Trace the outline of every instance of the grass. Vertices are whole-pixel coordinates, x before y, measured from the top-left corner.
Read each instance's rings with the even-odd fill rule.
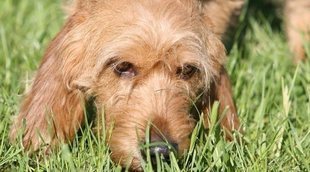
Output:
[[[238,29],[239,33],[239,41],[235,41],[230,52],[227,66],[233,85],[234,96],[238,107],[239,115],[245,130],[243,139],[239,143],[233,142],[227,142],[221,137],[218,125],[214,121],[210,131],[203,132],[200,122],[192,135],[191,147],[187,156],[179,160],[172,159],[170,164],[160,163],[157,171],[310,171],[310,62],[309,58],[310,52],[310,44],[307,45],[308,61],[297,66],[292,63],[281,24],[275,27],[271,23],[278,18],[273,14],[264,13],[257,11],[249,10],[250,15],[245,15],[241,22],[242,28]],[[60,28],[64,20],[63,14],[60,8],[60,0],[33,1],[1,0],[0,5],[0,171],[121,171],[120,167],[112,162],[109,156],[109,151],[106,145],[104,136],[95,136],[91,131],[89,126],[82,130],[81,136],[76,138],[71,145],[63,145],[59,151],[55,151],[49,156],[30,157],[23,151],[19,145],[10,145],[7,136],[12,116],[17,113],[22,94],[28,85],[25,81],[29,80],[38,66],[44,50],[48,43]],[[151,171],[151,165],[145,164],[146,171]],[[216,114],[216,107],[213,111],[213,118]]]

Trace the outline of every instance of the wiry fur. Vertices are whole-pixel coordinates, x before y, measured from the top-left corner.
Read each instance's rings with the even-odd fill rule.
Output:
[[[189,147],[189,137],[197,120],[196,114],[204,113],[207,128],[210,107],[214,101],[220,101],[219,114],[227,113],[219,119],[228,139],[232,139],[231,131],[241,129],[233,100],[228,76],[223,66],[225,59],[225,50],[221,41],[229,25],[233,22],[232,17],[238,15],[242,6],[243,0],[151,0],[120,0],[116,1],[98,0],[77,0],[70,13],[66,23],[47,49],[32,86],[22,104],[19,115],[14,120],[10,134],[12,141],[16,138],[21,128],[23,145],[28,149],[35,150],[43,147],[52,148],[62,142],[67,142],[72,140],[77,130],[84,122],[84,105],[92,98],[97,109],[98,119],[101,114],[105,114],[105,132],[112,130],[108,143],[111,150],[112,159],[123,166],[130,165],[131,169],[140,169],[142,157],[139,147],[140,142],[144,142],[147,125],[150,123],[168,139],[178,145],[178,151],[180,155]],[[288,36],[291,48],[295,54],[296,61],[303,59],[305,55],[302,46],[302,40],[309,40],[309,0],[287,1],[285,9]],[[130,78],[122,77],[115,74],[115,66],[125,61],[133,64],[136,70],[136,75]],[[199,69],[192,77],[185,79],[180,78],[177,71],[188,63]],[[200,111],[195,113],[191,108],[194,102]],[[151,131],[151,136],[159,133],[153,127]]]

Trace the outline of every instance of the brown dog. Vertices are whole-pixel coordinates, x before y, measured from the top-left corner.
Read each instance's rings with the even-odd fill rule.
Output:
[[[22,133],[23,144],[27,149],[36,150],[43,147],[50,148],[56,146],[61,142],[71,141],[84,120],[84,106],[92,98],[97,109],[97,117],[100,121],[101,114],[105,113],[105,125],[106,131],[112,131],[108,142],[113,160],[124,166],[130,165],[131,169],[140,169],[143,157],[139,145],[145,142],[145,133],[150,123],[150,142],[168,142],[180,155],[189,147],[189,137],[201,112],[204,112],[207,128],[209,110],[215,100],[220,101],[221,126],[225,129],[226,138],[231,139],[231,132],[239,129],[240,125],[233,100],[228,76],[223,66],[225,59],[225,49],[220,39],[231,21],[231,17],[239,11],[242,5],[242,1],[210,0],[205,1],[193,0],[152,0],[121,0],[115,1],[93,0],[77,0],[72,12],[65,25],[47,49],[33,84],[23,103],[19,114],[14,121],[10,134],[12,141],[17,137],[19,128],[23,128]],[[152,156],[157,153],[168,156],[170,147],[161,145],[150,148]],[[193,103],[199,108],[199,112],[193,111]],[[215,12],[221,9],[221,13]]]

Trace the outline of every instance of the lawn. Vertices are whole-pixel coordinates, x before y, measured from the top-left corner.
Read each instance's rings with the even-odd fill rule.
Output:
[[[310,44],[306,45],[307,49],[308,60],[298,65],[293,65],[286,41],[280,15],[269,9],[267,11],[253,10],[253,6],[265,7],[264,1],[259,3],[251,4],[249,10],[240,17],[241,22],[233,40],[226,66],[231,76],[233,91],[239,114],[244,130],[243,136],[240,142],[227,142],[221,137],[218,125],[214,122],[209,131],[204,133],[201,127],[201,123],[198,124],[192,136],[191,148],[186,156],[178,160],[172,159],[170,164],[160,163],[157,171],[296,171],[310,171]],[[42,1],[28,0],[0,0],[0,171],[121,171],[120,167],[112,162],[109,156],[109,151],[106,145],[104,136],[95,136],[89,126],[85,127],[71,145],[64,145],[49,156],[39,156],[44,154],[40,151],[37,156],[29,156],[22,150],[20,145],[12,145],[7,138],[12,116],[16,114],[24,91],[29,86],[29,82],[39,64],[43,53],[48,43],[59,30],[64,21],[64,17],[59,0],[46,0]],[[145,164],[146,171],[151,171],[151,165]]]

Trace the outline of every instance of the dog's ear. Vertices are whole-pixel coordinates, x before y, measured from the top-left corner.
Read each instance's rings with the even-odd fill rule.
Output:
[[[220,73],[219,78],[212,83],[209,92],[205,94],[203,107],[203,111],[205,115],[205,126],[208,127],[209,121],[209,117],[210,109],[214,102],[217,101],[220,103],[218,111],[220,123],[225,133],[225,137],[229,140],[233,140],[232,133],[234,130],[241,131],[240,124],[240,122],[237,115],[237,110],[233,99],[230,81],[229,77],[224,67],[222,67]]]
[[[70,140],[74,137],[76,129],[78,129],[84,117],[84,96],[82,92],[72,87],[71,82],[77,74],[79,75],[80,68],[78,62],[81,57],[83,48],[77,38],[70,41],[73,36],[68,34],[73,26],[74,21],[69,20],[62,30],[51,43],[48,48],[41,63],[33,83],[28,93],[22,103],[20,111],[17,117],[14,119],[10,134],[11,141],[15,140],[20,133],[22,137],[23,144],[26,148],[30,148],[34,150],[38,149],[43,144],[55,144],[59,140],[63,141]]]

